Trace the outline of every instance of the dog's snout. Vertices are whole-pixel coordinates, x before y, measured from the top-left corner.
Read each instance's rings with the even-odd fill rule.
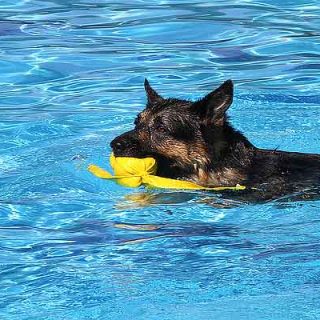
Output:
[[[135,136],[135,132],[133,131],[129,131],[117,137],[112,141],[111,141],[110,145],[114,152],[115,156],[128,156],[132,155],[138,151],[136,150],[140,150],[139,146],[139,142]]]
[[[121,140],[118,138],[114,139],[110,144],[112,149],[116,152],[120,152],[125,150],[126,148],[126,144],[125,140]]]
[[[144,155],[144,150],[142,146],[141,141],[139,138],[139,136],[135,130],[131,130],[131,131],[126,132],[121,135],[116,137],[110,144],[111,147],[115,156],[118,157],[140,157]]]
[[[124,147],[123,143],[119,142],[115,143],[113,147],[114,151],[119,152],[123,150],[124,148]]]

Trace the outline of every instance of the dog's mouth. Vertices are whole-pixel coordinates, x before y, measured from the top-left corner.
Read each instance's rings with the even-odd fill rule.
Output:
[[[114,155],[116,156],[114,157],[126,157],[143,158],[147,156],[146,152],[143,152],[138,142],[134,139],[122,139],[121,136],[113,140],[110,144],[111,147]]]
[[[141,151],[142,150],[127,148],[129,149],[121,150],[117,150],[117,148],[112,148],[113,153],[115,157],[127,157],[140,158],[153,157],[150,153],[146,153]]]
[[[170,178],[185,177],[190,170],[186,170],[182,168],[180,168],[180,164],[177,164],[174,160],[167,157],[143,148],[139,142],[135,139],[124,139],[121,135],[113,140],[110,144],[112,150],[115,157],[124,157],[141,158],[151,157],[155,159],[157,163],[157,175]]]
[[[117,150],[117,148],[112,148],[115,157],[130,157],[142,159],[144,158],[151,157],[155,159],[157,163],[157,175],[161,177],[180,179],[186,179],[190,170],[186,170],[181,168],[172,160],[163,156],[149,152],[145,152],[138,148],[128,148],[124,150]]]
[[[129,147],[124,149],[120,148],[116,148],[118,146],[113,143],[111,144],[112,150],[112,151],[115,157],[129,157],[142,159],[145,158],[150,157],[154,158],[157,162],[157,174],[161,174],[159,175],[164,176],[170,177],[170,171],[169,166],[166,160],[162,157],[151,152],[147,152],[142,150],[139,148],[131,148]],[[164,175],[163,172],[167,172]],[[165,171],[169,170],[169,172]]]

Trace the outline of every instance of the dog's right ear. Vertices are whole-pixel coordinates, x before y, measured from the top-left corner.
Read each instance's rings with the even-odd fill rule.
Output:
[[[232,103],[233,99],[233,83],[231,80],[227,80],[219,87],[200,100],[196,102],[191,106],[191,110],[197,114],[204,123],[209,124],[213,124],[217,126],[221,126],[224,124],[227,117],[226,112]]]
[[[151,106],[154,102],[161,100],[163,100],[163,99],[150,85],[147,79],[145,79],[144,84],[145,89],[147,96],[147,104]]]

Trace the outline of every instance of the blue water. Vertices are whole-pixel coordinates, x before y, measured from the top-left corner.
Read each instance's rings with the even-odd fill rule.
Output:
[[[194,1],[182,0],[164,1],[38,0],[1,0],[0,8],[0,318],[8,320],[165,319],[291,319],[320,319],[320,201],[277,201],[261,204],[236,204],[227,202],[218,195],[199,192],[183,192],[131,190],[98,179],[86,172],[88,163],[96,163],[108,168],[109,141],[132,126],[133,119],[146,103],[143,84],[145,76],[163,96],[197,99],[231,77],[235,82],[235,98],[230,114],[233,123],[258,147],[320,153],[320,6],[317,0],[254,0]]]

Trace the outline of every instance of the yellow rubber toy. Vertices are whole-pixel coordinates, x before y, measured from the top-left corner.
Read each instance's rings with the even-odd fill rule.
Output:
[[[177,189],[198,190],[210,190],[214,191],[233,190],[243,190],[247,188],[244,186],[238,185],[231,187],[226,186],[216,187],[203,187],[192,182],[167,178],[156,176],[157,168],[156,159],[149,157],[141,159],[129,157],[115,157],[112,152],[110,159],[110,164],[114,171],[114,176],[107,171],[95,165],[89,165],[88,169],[91,173],[100,178],[113,180],[123,186],[135,188],[143,185],[152,188]]]

